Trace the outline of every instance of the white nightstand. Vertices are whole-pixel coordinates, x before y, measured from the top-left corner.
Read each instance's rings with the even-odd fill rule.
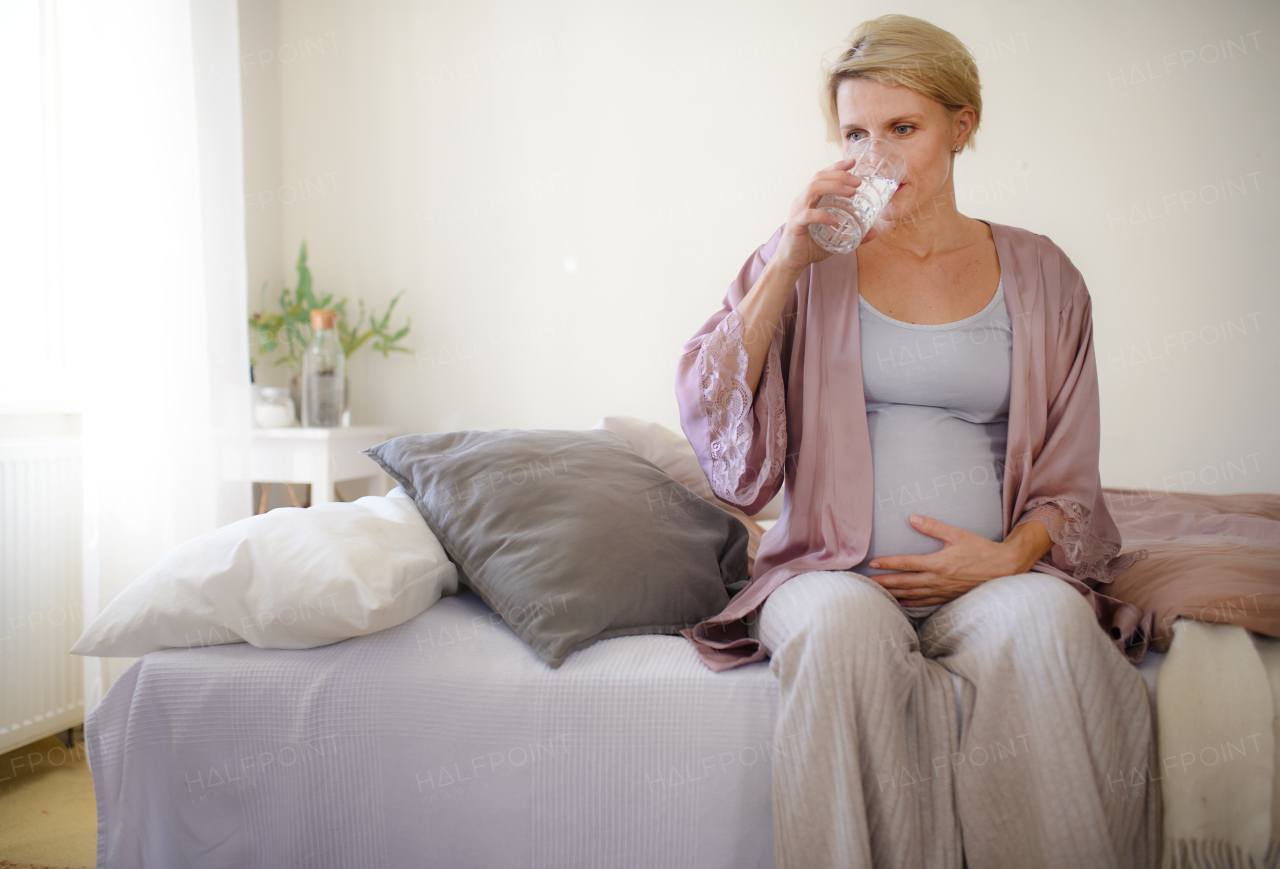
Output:
[[[347,480],[375,478],[381,486],[382,495],[389,491],[395,483],[375,462],[360,451],[397,436],[398,432],[390,426],[353,426],[344,428],[314,428],[298,427],[276,428],[256,428],[252,430],[250,457],[250,479],[256,482],[306,483],[311,485],[311,505],[335,501],[335,484]]]

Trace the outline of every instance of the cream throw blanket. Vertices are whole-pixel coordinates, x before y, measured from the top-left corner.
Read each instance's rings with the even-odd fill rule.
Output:
[[[1174,625],[1174,641],[1156,679],[1160,762],[1148,774],[1149,781],[1163,792],[1164,828],[1163,866],[1169,869],[1231,869],[1280,865],[1280,778],[1277,774],[1275,746],[1280,743],[1277,700],[1280,696],[1280,640],[1249,634],[1243,627],[1178,620]]]

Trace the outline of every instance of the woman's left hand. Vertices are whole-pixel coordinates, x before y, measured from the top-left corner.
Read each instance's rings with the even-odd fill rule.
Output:
[[[1003,542],[996,542],[975,533],[924,516],[911,516],[912,528],[944,542],[943,548],[933,553],[918,555],[879,556],[870,563],[870,567],[900,571],[868,577],[881,585],[905,606],[925,606],[945,603],[955,599],[988,580],[1023,572],[1052,546],[1045,528],[1039,521],[1030,521],[1016,527]]]

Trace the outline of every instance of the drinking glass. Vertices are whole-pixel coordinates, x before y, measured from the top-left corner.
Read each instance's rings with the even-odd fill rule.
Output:
[[[863,179],[852,198],[830,195],[823,196],[816,207],[840,219],[840,225],[810,224],[809,231],[815,242],[825,250],[838,254],[846,254],[856,249],[906,175],[906,161],[900,149],[890,141],[868,136],[851,143],[844,156],[857,159],[849,171]]]

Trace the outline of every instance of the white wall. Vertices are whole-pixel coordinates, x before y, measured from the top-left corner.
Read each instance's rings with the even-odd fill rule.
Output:
[[[275,188],[278,223],[250,220],[250,310],[263,275],[291,279],[299,238],[308,238],[317,285],[379,304],[404,287],[416,357],[384,359],[363,352],[352,365],[354,419],[395,423],[406,431],[509,427],[585,428],[605,414],[633,414],[679,428],[672,385],[678,348],[715,309],[744,259],[775,230],[804,180],[837,156],[825,143],[817,99],[819,59],[862,20],[892,11],[918,15],[952,31],[974,49],[984,80],[985,116],[975,152],[961,155],[956,172],[962,212],[1048,234],[1082,269],[1093,297],[1104,416],[1103,483],[1207,491],[1280,491],[1279,309],[1270,248],[1279,228],[1276,213],[1280,8],[1272,2],[1027,4],[1005,0],[976,4],[919,0],[904,3],[510,2],[368,4],[351,0],[242,1],[244,53],[270,51],[279,90],[279,133],[254,133],[255,124],[272,124],[269,100],[252,100],[253,70],[245,73],[246,141],[251,150],[279,138],[278,176],[248,179],[248,193]],[[255,272],[254,251],[279,245],[274,271]],[[246,170],[277,158],[250,154]]]
[[[274,306],[281,280],[282,218],[281,190],[280,68],[278,26],[279,10],[275,0],[260,2],[238,2],[240,37],[240,62],[242,108],[244,120],[244,147],[246,250],[248,265],[248,303],[250,312],[262,310],[265,304]],[[260,369],[254,373],[259,378],[274,373]],[[277,380],[266,379],[266,383],[283,382],[277,374]]]

